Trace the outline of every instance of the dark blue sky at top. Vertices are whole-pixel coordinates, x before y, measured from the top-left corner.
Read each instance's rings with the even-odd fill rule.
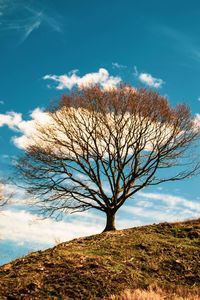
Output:
[[[167,95],[172,105],[183,100],[191,107],[193,114],[200,112],[200,88],[199,84],[200,72],[200,28],[199,24],[200,8],[200,1],[181,1],[177,0],[161,1],[155,0],[149,1],[119,0],[99,1],[95,0],[21,1],[0,0],[0,6],[4,5],[3,12],[0,18],[0,71],[1,75],[0,100],[5,102],[0,107],[1,114],[11,111],[23,113],[23,118],[28,118],[29,112],[37,107],[47,107],[50,101],[58,99],[65,91],[47,87],[48,83],[41,78],[47,74],[63,75],[74,69],[79,69],[79,76],[98,71],[100,67],[107,69],[111,75],[118,75],[126,82],[136,86],[143,86],[134,75],[134,65],[139,72],[145,72],[164,80],[165,84],[158,91],[163,95]],[[10,154],[14,155],[20,151],[9,141],[13,134],[11,130],[5,126],[0,129],[0,137],[2,144],[0,154]],[[26,38],[22,29],[25,24],[41,13],[45,16],[39,27],[34,29]],[[114,61],[128,67],[116,70],[111,66]],[[6,161],[1,161],[1,168],[6,169]],[[195,185],[198,179],[194,179]]]
[[[139,70],[148,72],[159,78],[163,79],[166,83],[161,93],[167,93],[172,101],[185,100],[192,108],[195,113],[199,109],[197,99],[200,94],[199,88],[200,60],[200,30],[198,25],[200,10],[200,3],[196,1],[123,1],[119,0],[111,1],[80,0],[66,1],[19,1],[19,8],[8,14],[5,18],[12,19],[26,18],[28,13],[24,7],[29,6],[37,12],[42,11],[56,21],[60,27],[60,33],[54,30],[45,24],[34,30],[24,42],[20,42],[22,37],[20,31],[2,29],[0,33],[1,49],[1,86],[0,97],[5,103],[4,109],[15,109],[26,112],[38,105],[46,105],[48,101],[58,95],[58,91],[48,90],[42,78],[45,74],[61,74],[66,73],[73,69],[78,69],[82,75],[88,72],[96,71],[100,67],[104,67],[114,73],[111,66],[112,62],[118,62],[127,66],[128,70],[124,71],[124,80],[134,84],[133,68],[135,64]]]

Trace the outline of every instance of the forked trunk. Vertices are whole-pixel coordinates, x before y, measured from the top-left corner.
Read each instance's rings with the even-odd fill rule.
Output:
[[[105,230],[104,228],[103,232],[109,231],[116,230],[115,225],[115,212],[106,212],[106,217],[107,215]]]

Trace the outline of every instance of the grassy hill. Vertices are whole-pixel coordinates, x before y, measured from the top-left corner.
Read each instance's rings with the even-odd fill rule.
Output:
[[[62,243],[53,248],[32,253],[27,256],[0,267],[0,299],[124,299],[200,299],[200,219],[179,223],[165,223],[105,233],[88,237],[76,239],[69,242]],[[136,289],[140,289],[140,297],[133,296]],[[152,298],[145,298],[148,293],[141,291],[150,289],[148,295],[153,294]],[[116,297],[110,295],[122,295]],[[156,298],[159,293],[160,298]]]

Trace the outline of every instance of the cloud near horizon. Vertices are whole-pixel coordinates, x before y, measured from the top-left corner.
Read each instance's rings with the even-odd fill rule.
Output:
[[[165,222],[165,221],[169,222],[178,221],[184,220],[192,218],[198,218],[200,213],[200,204],[196,201],[187,199],[181,196],[171,195],[173,194],[160,193],[152,192],[154,193],[144,192],[138,192],[136,196],[137,201],[134,206],[130,205],[125,205],[120,209],[125,212],[130,216],[131,215],[143,221],[143,223]]]
[[[61,221],[56,221],[50,218],[42,219],[38,215],[26,210],[25,211],[24,201],[22,207],[21,200],[17,197],[16,202],[7,207],[1,212],[0,225],[1,239],[6,240],[8,239],[14,241],[19,244],[28,242],[53,245],[57,241],[65,241],[82,236],[101,233],[105,225],[105,215],[92,211],[82,212],[67,216]],[[183,197],[164,193],[160,193],[138,192],[131,205],[131,200],[127,204],[123,205],[119,211],[119,220],[117,216],[116,224],[117,228],[121,229],[148,224],[168,221],[168,222],[184,220],[190,218],[198,218],[200,211],[200,204],[195,201],[189,200]],[[22,195],[22,199],[27,200],[26,195]]]
[[[199,214],[200,212],[200,203],[195,202],[190,200],[188,200],[183,197],[173,195],[164,193],[153,193],[143,192],[139,192],[138,195],[143,198],[151,200],[160,201],[165,205],[167,205],[172,208],[177,206],[181,205],[182,208],[191,210],[192,213],[196,213]]]
[[[85,216],[81,216],[82,220],[81,221],[80,217],[77,223],[77,217],[70,221],[56,221],[49,218],[45,219],[41,219],[38,215],[33,214],[26,210],[14,210],[8,209],[1,212],[0,223],[1,240],[11,240],[17,243],[34,242],[32,243],[49,244],[54,245],[58,239],[60,243],[77,237],[95,234],[103,230],[103,218],[101,219],[92,214],[92,223],[91,220],[91,216],[87,216],[87,212]]]

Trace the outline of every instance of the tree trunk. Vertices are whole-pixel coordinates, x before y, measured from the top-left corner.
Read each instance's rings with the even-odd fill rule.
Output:
[[[104,228],[103,232],[109,231],[116,230],[115,225],[115,212],[106,212],[106,215],[107,217],[105,229]]]

